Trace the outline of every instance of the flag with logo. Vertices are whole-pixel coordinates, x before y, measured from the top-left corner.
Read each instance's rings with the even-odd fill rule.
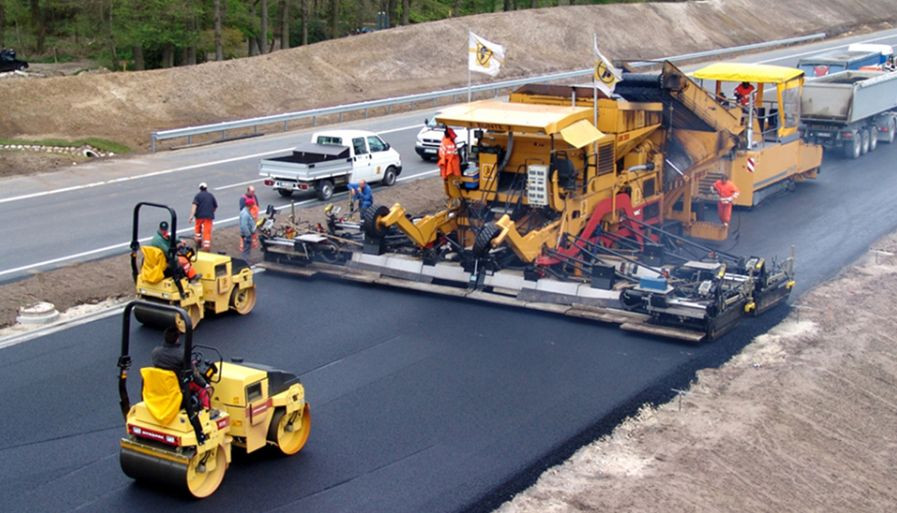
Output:
[[[487,74],[493,77],[498,75],[501,65],[505,57],[505,51],[503,46],[488,41],[470,32],[469,33],[469,58],[468,62],[469,70],[476,72]]]
[[[600,51],[598,47],[597,35],[594,36],[594,52],[596,57],[596,61],[594,71],[594,78],[596,86],[608,97],[611,97],[615,88],[616,84],[622,80],[622,74]]]

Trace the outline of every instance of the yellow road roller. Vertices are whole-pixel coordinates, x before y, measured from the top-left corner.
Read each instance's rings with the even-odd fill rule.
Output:
[[[154,302],[175,305],[186,310],[195,328],[207,313],[221,314],[231,309],[242,316],[250,313],[255,306],[256,296],[252,270],[247,261],[225,255],[199,251],[177,242],[177,216],[173,209],[165,205],[146,202],[136,204],[133,213],[132,236],[130,247],[131,268],[138,298]],[[157,233],[149,244],[141,245],[138,236],[140,209],[145,206],[167,210],[171,221],[160,225],[168,225],[168,239],[163,238]],[[168,319],[154,311],[139,308],[134,312],[138,321],[149,326],[164,327]],[[182,322],[178,321],[179,328],[184,331]]]
[[[196,498],[208,497],[219,488],[231,460],[232,445],[250,453],[271,445],[285,455],[295,455],[306,445],[311,429],[310,410],[301,381],[291,373],[258,364],[225,362],[216,348],[193,344],[193,325],[185,310],[176,306],[136,300],[129,303],[124,310],[121,351],[118,362],[120,405],[126,424],[126,434],[120,441],[120,465],[125,474],[136,480],[163,485]],[[131,312],[141,308],[154,312],[158,318],[168,318],[170,325],[179,315],[184,321],[183,363],[177,371],[148,367],[141,368],[142,384],[141,401],[131,405],[127,388],[127,379],[130,366],[129,342]],[[197,372],[204,378],[209,404],[205,407],[195,385]],[[216,353],[217,359],[206,359],[199,349]]]

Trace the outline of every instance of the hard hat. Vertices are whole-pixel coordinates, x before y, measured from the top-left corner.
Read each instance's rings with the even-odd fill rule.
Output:
[[[201,182],[199,185],[199,189],[201,190],[205,190],[207,189],[207,185],[205,182]]]
[[[168,231],[169,227],[169,225],[167,221],[163,221],[159,223],[159,230],[164,231]]]
[[[255,205],[255,201],[251,198],[247,198],[249,199],[246,199],[245,204],[248,208]]]

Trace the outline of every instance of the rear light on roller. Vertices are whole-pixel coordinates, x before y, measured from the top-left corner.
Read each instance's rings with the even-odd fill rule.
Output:
[[[128,427],[128,433],[137,437],[162,443],[168,445],[177,447],[181,445],[181,441],[180,437],[159,432],[142,427],[129,424]]]

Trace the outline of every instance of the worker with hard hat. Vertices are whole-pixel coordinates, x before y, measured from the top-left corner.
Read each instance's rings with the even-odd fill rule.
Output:
[[[207,184],[203,182],[199,184],[199,191],[194,198],[191,207],[191,212],[188,222],[193,222],[195,219],[195,227],[194,238],[197,248],[201,247],[205,251],[211,251],[211,245],[213,222],[216,210],[218,206],[217,201],[214,196],[207,189]]]
[[[445,126],[444,135],[438,150],[438,165],[441,177],[446,180],[453,176],[457,177],[461,177],[460,160],[457,147],[455,143],[456,134],[451,127]]]
[[[719,197],[717,207],[719,219],[726,228],[730,224],[734,201],[739,197],[739,190],[733,181],[728,177],[724,177],[719,179],[713,184],[713,188]]]

